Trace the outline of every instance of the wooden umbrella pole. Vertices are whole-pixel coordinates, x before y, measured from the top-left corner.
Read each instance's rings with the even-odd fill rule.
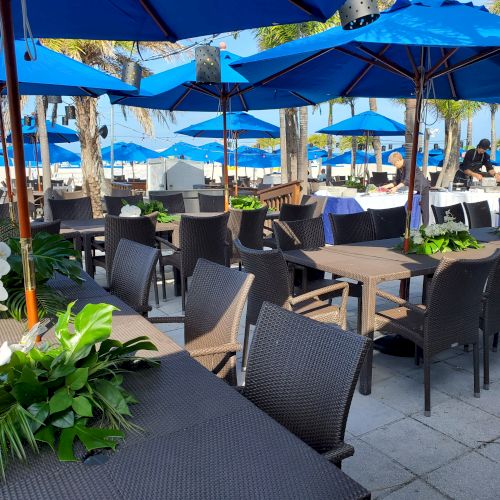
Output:
[[[9,201],[9,214],[12,221],[16,220],[15,219],[14,208],[13,203],[14,203],[10,170],[5,130],[3,116],[3,110],[0,101],[0,132],[3,155],[5,170],[5,174],[7,189],[7,197]]]
[[[228,152],[227,129],[227,97],[225,91],[223,91],[221,99],[221,104],[223,116],[223,137],[224,159],[223,167],[224,189],[224,203],[225,211],[229,211],[229,189],[228,166]]]
[[[238,134],[239,133],[235,132],[235,196],[238,196]]]
[[[22,127],[20,119],[21,115],[16,59],[14,45],[14,37],[11,4],[11,0],[0,0],[0,19],[5,62],[7,91],[11,126],[11,133],[14,157],[17,191],[18,217],[20,233],[21,252],[24,278],[28,323],[29,328],[33,327],[38,321],[38,316],[36,292],[35,271],[32,248],[31,231],[29,215],[28,200],[23,143]]]

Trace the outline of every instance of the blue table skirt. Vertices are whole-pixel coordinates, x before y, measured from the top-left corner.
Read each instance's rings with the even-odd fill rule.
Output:
[[[332,230],[328,215],[329,213],[338,214],[347,214],[363,212],[363,209],[355,198],[350,198],[328,197],[324,207],[323,218],[326,242],[333,245],[333,237]],[[420,194],[415,194],[414,198],[411,221],[411,229],[417,229],[420,227],[421,221],[420,200],[421,198]]]

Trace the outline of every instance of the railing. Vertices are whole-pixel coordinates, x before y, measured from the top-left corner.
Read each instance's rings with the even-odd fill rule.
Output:
[[[301,181],[294,181],[289,183],[278,185],[258,191],[257,195],[261,201],[267,204],[270,209],[277,210],[279,211],[284,203],[293,204],[300,204]]]

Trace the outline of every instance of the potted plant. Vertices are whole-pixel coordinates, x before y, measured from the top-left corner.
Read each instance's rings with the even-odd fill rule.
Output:
[[[179,219],[177,216],[169,215],[167,210],[164,207],[162,202],[157,200],[152,200],[148,202],[138,202],[137,205],[129,205],[126,200],[123,200],[124,205],[121,210],[120,217],[132,217],[147,216],[152,218],[152,220],[162,223],[172,222]]]
[[[264,205],[259,199],[259,198],[255,196],[245,195],[230,197],[230,208],[234,210],[256,210],[261,209]]]

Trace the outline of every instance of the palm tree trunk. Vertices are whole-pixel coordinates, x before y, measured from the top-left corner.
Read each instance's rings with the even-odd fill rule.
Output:
[[[496,149],[497,145],[496,128],[496,122],[495,124],[496,117],[496,113],[498,105],[496,104],[491,104],[490,107],[491,129],[491,160],[495,161],[496,159]]]
[[[467,149],[471,147],[472,147],[473,139],[473,128],[472,113],[469,113],[467,117],[467,128],[466,147]]]
[[[445,119],[445,152],[444,156],[443,165],[439,176],[436,185],[438,187],[444,187],[449,184],[449,180],[450,174],[447,170],[451,169],[452,151],[455,140],[455,135],[457,131],[458,127],[458,120]],[[455,169],[453,169],[453,174],[454,176]]]
[[[36,107],[38,135],[38,139],[42,164],[43,188],[44,193],[51,187],[51,179],[50,156],[48,136],[46,122],[46,98],[42,96],[36,96]]]
[[[303,192],[307,194],[308,168],[309,164],[307,151],[308,145],[308,109],[306,106],[299,108],[299,117],[300,121],[299,126],[299,143],[298,166],[298,180],[301,181]]]
[[[380,137],[376,136],[372,137],[372,142],[375,154],[376,160],[376,166],[377,172],[382,172],[382,155],[381,142]],[[377,100],[376,98],[369,98],[369,107],[371,111],[376,112],[378,111]]]
[[[287,154],[287,160],[288,178],[289,182],[298,179],[298,158],[299,136],[297,117],[297,110],[294,108],[290,108],[286,110],[286,138],[287,144],[286,148]]]
[[[351,176],[355,176],[356,174],[356,165],[357,143],[357,139],[354,135],[351,140],[351,152],[352,156],[351,165]],[[355,106],[354,99],[351,98],[349,102],[350,107],[351,111],[351,116],[355,116]]]
[[[281,169],[281,175],[282,183],[288,183],[290,178],[289,175],[287,148],[287,124],[286,109],[279,109],[280,125],[280,143]]]
[[[97,122],[97,100],[90,97],[74,97],[77,118],[76,122],[81,144],[81,166],[83,178],[83,190],[91,199],[92,206],[94,217],[98,218],[103,216],[101,197],[101,187],[104,177]]]

